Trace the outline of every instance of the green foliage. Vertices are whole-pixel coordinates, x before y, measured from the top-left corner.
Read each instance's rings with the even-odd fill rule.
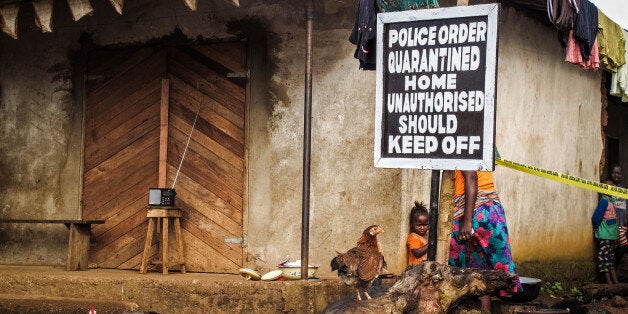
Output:
[[[551,281],[547,281],[542,284],[541,291],[553,298],[556,298],[556,296],[563,293],[564,291],[563,287],[561,282],[556,281],[552,282]]]
[[[575,296],[576,299],[581,302],[584,302],[584,300],[582,292],[577,287],[573,287],[572,286],[571,291]]]
[[[574,286],[567,290],[562,283],[558,281],[548,281],[543,283],[541,287],[541,291],[546,294],[552,298],[556,298],[562,296],[566,294],[570,294],[574,296],[578,301],[583,302],[583,295],[579,288]]]

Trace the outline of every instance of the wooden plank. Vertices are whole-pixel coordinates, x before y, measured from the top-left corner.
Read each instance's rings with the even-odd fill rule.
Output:
[[[238,156],[243,156],[244,152],[244,144],[237,141],[227,134],[207,121],[201,118],[196,120],[195,130],[209,137]],[[197,114],[183,107],[175,105],[171,107],[171,114],[185,121],[189,121],[190,125]]]
[[[198,81],[199,86],[199,90],[209,97],[213,99],[238,115],[244,115],[244,95],[232,96],[240,91],[244,94],[243,88],[230,82],[228,83],[233,86],[224,86],[228,84],[218,84],[215,82],[222,82],[218,78],[216,74],[209,71],[198,70],[202,73],[196,73],[186,67],[178,62],[173,60],[169,60],[168,65],[169,71],[168,76],[171,80],[174,76],[192,86],[196,86]],[[225,92],[223,89],[229,89],[231,94]]]
[[[146,215],[146,217],[151,218],[177,218],[181,217],[181,211],[178,209],[148,209],[148,211]]]
[[[185,245],[186,261],[186,266],[189,271],[205,270],[208,269],[220,273],[236,273],[242,264],[233,261],[220,254],[220,252],[206,245],[192,234],[183,230],[183,237]],[[207,256],[211,256],[213,258],[207,258]]]
[[[102,85],[107,84],[115,80],[126,72],[148,59],[152,55],[156,53],[161,48],[154,48],[148,47],[144,48],[132,47],[120,49],[100,49],[89,52],[87,68],[87,92],[90,93],[99,88],[108,88]]]
[[[195,140],[191,140],[188,149],[195,151],[209,160],[213,163],[213,167],[219,168],[221,172],[225,173],[225,174],[237,179],[242,180],[244,174],[243,169],[237,167],[240,165],[234,165],[223,159],[218,155],[213,152],[206,147],[202,145]],[[171,135],[172,140],[175,141],[182,142],[186,140],[185,135],[178,130],[173,128]]]
[[[85,138],[85,145],[89,146],[99,142],[100,138],[118,128],[131,118],[140,114],[152,106],[158,106],[160,99],[160,92],[156,81],[147,85],[147,87],[131,95],[120,102],[111,105],[109,111],[103,113],[97,120],[86,123],[86,127],[89,132]]]
[[[101,224],[105,223],[105,220],[94,219],[80,220],[55,219],[21,219],[1,218],[0,223],[24,223],[28,224],[33,223],[40,223],[47,224],[51,223],[56,224]]]
[[[160,143],[159,154],[159,166],[158,183],[158,187],[162,188],[166,188],[167,165],[168,133],[168,129],[169,101],[170,97],[169,92],[169,79],[162,79],[161,90],[160,119],[160,134],[159,139]]]
[[[122,125],[111,132],[103,136],[98,143],[94,143],[85,149],[85,163],[84,167],[88,171],[97,165],[110,158],[148,133],[154,132],[158,132],[159,111],[158,107],[151,106],[144,111],[139,115],[133,117],[127,121]],[[153,137],[158,138],[158,133]]]
[[[184,216],[181,222],[182,223],[182,227],[204,243],[218,251],[222,255],[234,263],[240,265],[242,261],[242,247],[238,244],[230,244],[224,242],[224,238],[228,236],[228,233],[213,224],[203,223],[203,216],[192,210],[184,210]]]
[[[111,174],[121,179],[111,180],[106,184],[101,185],[100,189],[91,189],[84,191],[83,206],[87,208],[99,208],[110,201],[123,191],[125,187],[132,186],[154,173],[156,174],[157,164],[155,160],[142,165],[136,172],[124,174],[119,173]],[[158,154],[157,147],[155,147],[154,153]]]
[[[224,190],[234,194],[241,198],[243,194],[243,186],[241,177],[235,178],[229,175],[216,166],[213,162],[195,151],[188,148],[184,161],[181,167],[181,171],[191,176],[190,172],[195,172],[202,176],[206,177],[206,182],[209,181],[219,182],[220,186],[224,186]],[[173,151],[182,151],[184,148],[184,143],[173,143],[174,148]],[[173,156],[173,161],[177,163],[176,159],[180,160],[181,156]]]
[[[206,172],[199,173],[196,167],[189,167],[190,162],[188,161],[183,163],[181,172],[186,174],[191,179],[195,181],[209,189],[214,193],[227,202],[232,205],[239,208],[242,206],[243,191],[242,187],[229,187],[224,185],[219,176],[217,176],[213,173],[205,171]],[[188,151],[186,159],[190,160],[194,159],[193,153]],[[175,155],[179,159],[181,158],[176,153]]]
[[[133,257],[138,255],[141,256],[143,251],[144,245],[144,237],[136,239],[138,240],[129,243],[121,248],[113,254],[110,254],[108,259],[98,264],[99,268],[119,268],[123,264]],[[141,229],[142,233],[146,232],[146,229]]]
[[[104,124],[109,123],[119,118],[123,120],[129,119],[125,112],[128,110],[132,110],[131,106],[138,104],[147,103],[144,99],[152,93],[160,91],[160,79],[151,77],[149,78],[139,78],[138,81],[130,82],[120,90],[110,92],[103,98],[95,98],[91,94],[87,96],[86,111],[86,115],[85,124],[93,128],[101,127]],[[153,102],[158,107],[159,100]],[[107,129],[105,125],[104,129]]]
[[[111,243],[116,241],[125,235],[128,231],[133,229],[143,224],[147,220],[145,211],[135,211],[130,214],[127,218],[123,220],[119,223],[102,233],[93,235],[94,241],[99,243],[99,247],[105,246]]]
[[[242,144],[244,143],[244,129],[228,120],[213,110],[208,110],[202,105],[203,109],[199,111],[199,118],[203,119],[223,132],[229,135],[232,139],[237,141]],[[194,99],[177,91],[172,93],[171,99],[174,106],[185,108],[190,111],[196,112],[196,110],[201,104]]]
[[[244,129],[244,116],[242,112],[235,112],[231,110],[207,95],[202,91],[198,90],[193,86],[182,80],[174,76],[170,76],[171,84],[171,92],[177,92],[197,101],[203,103],[203,108],[209,109],[235,125],[239,128]]]
[[[241,212],[239,210],[240,218],[239,220],[234,220],[196,198],[192,192],[182,189],[181,190],[181,194],[185,197],[185,201],[179,201],[181,208],[186,210],[193,209],[197,211],[211,222],[224,229],[229,233],[229,237],[242,237]]]
[[[79,270],[87,270],[88,268],[89,257],[90,237],[91,234],[90,229],[91,225],[83,223],[79,224],[73,223],[70,226],[68,248],[68,255],[66,263],[66,268],[68,271]]]
[[[99,88],[89,93],[86,98],[86,123],[93,123],[94,118],[106,112],[111,110],[111,105],[121,102],[137,91],[146,88],[146,84],[155,81],[156,78],[163,78],[165,75],[165,68],[164,53],[162,52],[154,55],[145,62],[128,71],[118,78],[113,78],[108,82]],[[161,86],[158,83],[157,87]]]
[[[242,42],[232,42],[228,43],[218,43],[210,45],[194,46],[193,49],[197,50],[209,58],[225,66],[232,72],[243,72],[247,70],[246,49],[246,43]]]
[[[147,153],[152,153],[152,151],[146,152],[152,147],[157,147],[158,143],[155,137],[156,132],[145,134],[134,142],[133,145],[128,145],[114,155],[100,163],[98,167],[94,167],[86,171],[84,175],[84,186],[89,187],[93,184],[100,184],[104,181],[109,181],[111,173],[117,170],[131,171],[133,168],[137,168],[138,164],[142,164],[151,159],[156,162],[157,156],[150,157]]]
[[[215,95],[218,99],[223,99],[219,102],[235,100],[239,103],[244,103],[245,99],[245,93],[244,86],[240,85],[236,82],[229,80],[226,75],[230,72],[226,67],[208,58],[196,50],[180,47],[181,48],[169,50],[168,57],[169,74],[186,76],[192,74],[201,77],[198,81],[207,86],[212,88],[216,88],[223,92]]]
[[[156,178],[157,162],[156,157],[158,153],[158,143],[147,142],[145,148],[132,158],[125,159],[124,154],[128,153],[136,147],[129,148],[129,150],[120,152],[120,157],[116,158],[117,154],[97,167],[96,170],[91,170],[86,173],[85,180],[87,182],[86,187],[97,189],[98,191],[89,192],[85,194],[89,199],[91,195],[103,194],[102,187],[114,188],[118,187],[118,192],[113,194],[103,196],[111,197],[114,195],[119,194],[120,188],[124,186],[120,182],[126,182],[125,177],[144,168],[148,165],[154,165],[153,171],[155,175],[155,182],[150,185],[156,184]],[[125,174],[117,170],[126,170]],[[140,158],[147,155],[149,158]],[[150,158],[151,154],[154,158]]]
[[[99,260],[99,266],[107,264],[111,266],[112,264],[114,269],[117,266],[116,258],[120,256],[120,252],[128,246],[137,242],[138,242],[140,252],[143,248],[144,238],[148,225],[147,221],[134,228],[127,231],[124,235],[117,239],[106,244],[103,244],[97,241],[95,242],[94,251],[92,255],[93,260]],[[128,259],[128,256],[123,256],[124,260]]]
[[[192,139],[207,149],[215,153],[215,155],[224,160],[238,169],[244,170],[244,161],[243,156],[238,155],[227,149],[219,143],[213,139],[200,132],[193,132]],[[189,132],[190,125],[182,119],[176,116],[171,116],[170,122],[171,130],[171,135],[175,129],[180,132],[185,134],[186,128]]]
[[[143,249],[141,253],[132,256],[127,260],[118,265],[116,268],[121,269],[129,269],[140,270],[143,254]],[[149,249],[149,260],[154,259],[157,252],[157,245],[156,241],[152,241],[153,245]],[[149,270],[154,269],[149,264],[147,268]]]
[[[117,202],[108,207],[104,208],[108,210],[102,210],[100,216],[106,220],[105,224],[94,226],[92,229],[92,234],[94,238],[99,237],[122,223],[135,214],[145,212],[147,207],[146,186],[147,185],[137,184],[137,186],[141,186],[141,191],[137,191],[140,193],[133,193],[129,191],[122,195],[133,202],[129,204],[119,203]]]
[[[218,222],[227,219],[232,221],[236,224],[242,226],[242,210],[233,206],[219,197],[206,187],[202,186],[182,173],[179,177],[177,183],[177,189],[181,194],[178,200],[188,203],[192,207],[197,209],[214,221]],[[202,208],[208,208],[216,213],[214,217],[210,216]],[[232,224],[227,222],[227,225]]]
[[[148,187],[151,187],[156,181],[156,173],[152,173],[147,176],[136,183],[128,187],[125,192],[120,194],[106,202],[101,204],[102,207],[84,207],[83,216],[87,219],[101,218],[107,220],[107,221],[103,228],[105,230],[112,224],[116,222],[116,217],[119,211],[123,211],[136,210],[136,202],[142,206],[146,205],[148,198]],[[95,226],[92,230],[93,234],[98,234],[101,230],[101,226]]]

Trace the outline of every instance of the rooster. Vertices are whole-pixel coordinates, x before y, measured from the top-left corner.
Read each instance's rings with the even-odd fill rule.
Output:
[[[355,287],[357,294],[357,299],[362,300],[360,292],[363,292],[366,298],[370,300],[371,298],[368,292],[374,281],[382,271],[385,266],[381,245],[377,239],[377,235],[384,232],[383,228],[378,225],[373,225],[366,228],[357,242],[356,247],[352,248],[345,253],[340,253],[332,259],[330,265],[332,271],[337,270],[339,276],[345,284]]]

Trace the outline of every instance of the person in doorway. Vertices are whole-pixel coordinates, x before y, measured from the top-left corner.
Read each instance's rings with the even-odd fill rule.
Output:
[[[462,171],[456,170],[454,174],[455,198],[455,207],[452,233],[450,240],[450,249],[449,264],[452,266],[485,270],[499,270],[516,275],[515,265],[512,256],[505,213],[494,186],[492,172],[484,171]],[[491,301],[489,294],[480,297],[483,312],[490,313]],[[500,291],[501,295],[505,296],[520,289],[521,285],[518,280],[510,291]]]
[[[618,283],[615,268],[615,253],[617,240],[619,237],[619,232],[616,214],[614,206],[606,197],[602,197],[599,202],[591,218],[596,242],[596,254],[598,270],[604,277],[607,284],[614,284]]]
[[[603,196],[614,206],[617,217],[617,222],[620,229],[628,227],[627,210],[627,199],[615,196]],[[623,180],[623,173],[621,165],[617,164],[612,164],[608,169],[608,177],[603,183],[619,187],[624,187]],[[615,265],[617,266],[620,264],[626,250],[626,246],[618,245],[615,251]]]
[[[413,265],[420,264],[427,260],[428,239],[427,237],[429,229],[429,214],[427,208],[422,202],[420,203],[415,201],[415,206],[411,209],[410,216],[410,234],[408,235],[406,244],[408,255],[408,265]]]

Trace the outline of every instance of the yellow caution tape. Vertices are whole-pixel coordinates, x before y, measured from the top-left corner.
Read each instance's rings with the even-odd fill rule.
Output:
[[[547,170],[506,160],[496,157],[496,164],[501,165],[516,170],[531,174],[548,179],[597,192],[600,193],[628,199],[628,189],[593,181],[564,174],[549,170]]]

